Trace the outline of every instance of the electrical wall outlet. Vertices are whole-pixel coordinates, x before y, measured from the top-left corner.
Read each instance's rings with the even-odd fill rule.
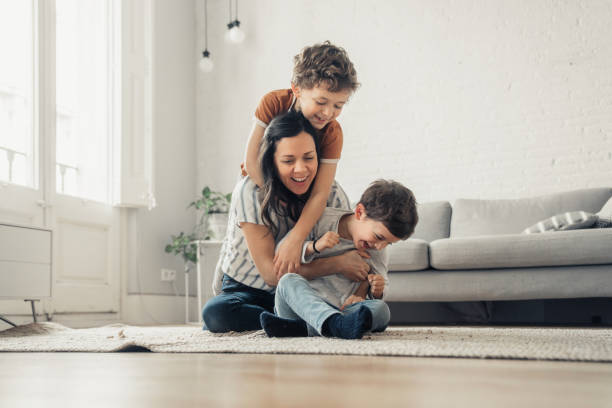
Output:
[[[161,281],[167,282],[171,282],[175,280],[176,278],[176,271],[171,269],[161,269]]]

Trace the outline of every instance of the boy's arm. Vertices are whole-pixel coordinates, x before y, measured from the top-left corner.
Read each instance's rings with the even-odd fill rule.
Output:
[[[372,256],[370,260],[371,267],[371,272],[367,277],[370,284],[370,293],[374,299],[384,299],[389,285],[388,274],[388,253],[385,247],[382,251],[371,251]]]
[[[308,234],[321,216],[326,206],[327,202],[335,176],[337,163],[322,163],[319,167],[312,192],[296,224],[280,246],[274,258],[274,268],[276,275],[281,276],[286,273],[299,271],[302,245]]]
[[[336,232],[332,231],[327,231],[324,235],[311,241],[305,241],[303,245],[303,256],[301,260],[302,263],[307,263],[306,259],[310,257],[314,254],[333,247],[339,243],[339,236]]]
[[[246,172],[255,183],[260,187],[263,185],[263,179],[259,163],[259,150],[264,135],[265,129],[256,122],[254,122],[245,153],[244,164]]]
[[[303,247],[304,245],[303,252],[303,258],[308,257],[314,254],[315,253],[314,248],[314,244],[313,246],[314,241],[306,241],[308,242],[304,242]],[[305,259],[302,259],[302,263],[304,260]]]

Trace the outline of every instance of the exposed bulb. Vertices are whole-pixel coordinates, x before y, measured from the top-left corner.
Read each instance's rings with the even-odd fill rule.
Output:
[[[238,44],[243,42],[245,38],[245,34],[243,30],[240,29],[240,21],[236,20],[226,25],[228,26],[228,30],[225,35],[225,38],[227,42]]]
[[[208,50],[205,50],[202,55],[203,55],[199,62],[199,68],[202,72],[207,73],[211,72],[213,70],[214,66],[212,59],[210,58],[210,54]]]

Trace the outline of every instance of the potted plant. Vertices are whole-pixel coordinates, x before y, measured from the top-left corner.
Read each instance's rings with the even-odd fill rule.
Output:
[[[189,262],[197,263],[197,244],[194,242],[199,239],[209,240],[215,238],[219,240],[223,239],[227,226],[227,215],[231,201],[231,193],[225,194],[213,191],[209,187],[205,187],[202,191],[202,195],[188,205],[187,209],[194,207],[197,211],[201,211],[201,214],[193,232],[189,234],[181,232],[177,235],[171,235],[171,242],[165,246],[165,252],[180,255],[183,259],[185,267],[187,273],[189,266]]]
[[[213,239],[222,240],[225,236],[228,220],[228,216],[231,200],[231,193],[225,194],[211,190],[207,185],[202,190],[201,196],[196,200],[190,203],[188,208],[192,207],[201,212],[198,224],[196,227],[196,234],[203,239]]]
[[[171,235],[171,243],[165,246],[165,253],[171,253],[175,255],[180,255],[183,259],[186,268],[187,268],[188,262],[197,263],[197,246],[194,242],[197,238],[195,233],[188,234],[188,235],[183,232],[180,232],[179,235]]]

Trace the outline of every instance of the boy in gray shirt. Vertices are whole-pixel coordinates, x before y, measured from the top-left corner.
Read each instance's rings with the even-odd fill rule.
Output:
[[[355,282],[340,274],[327,275],[309,281],[297,274],[288,273],[279,280],[275,297],[275,314],[264,312],[259,316],[262,326],[269,337],[294,337],[319,335],[349,339],[360,339],[366,331],[385,331],[390,318],[389,308],[383,300],[388,284],[387,273],[388,265],[385,247],[400,240],[405,240],[412,234],[418,220],[414,195],[409,189],[394,181],[377,180],[366,189],[354,211],[332,208],[327,208],[311,232],[303,248],[302,262],[307,263],[318,257],[326,257],[338,255],[350,250],[358,250],[366,260],[371,269],[366,281]]]

